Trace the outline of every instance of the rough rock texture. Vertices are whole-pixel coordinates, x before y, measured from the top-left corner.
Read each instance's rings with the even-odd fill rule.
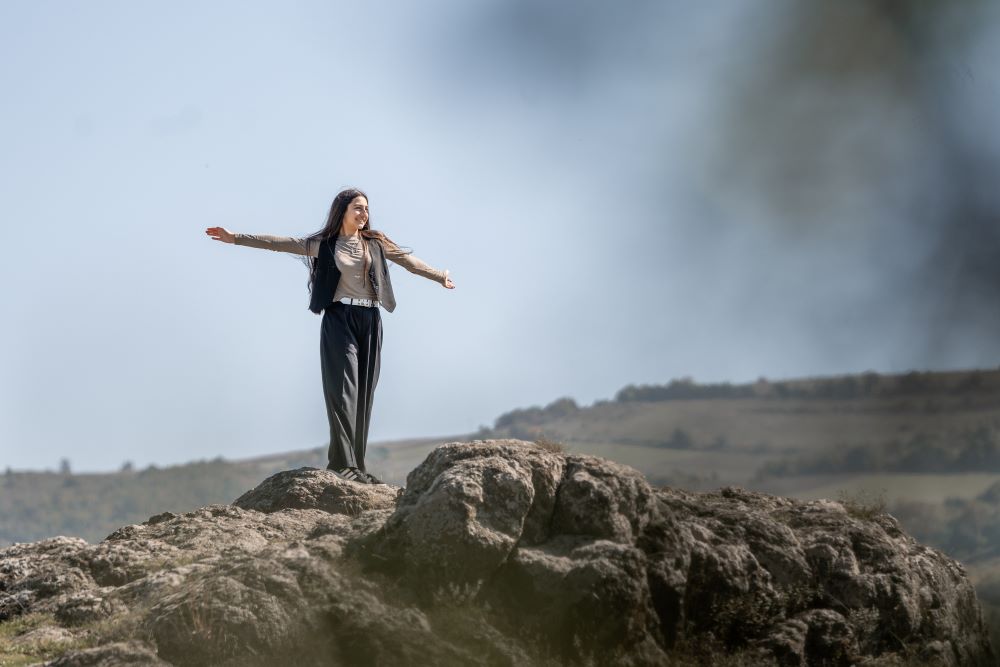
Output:
[[[93,648],[70,651],[51,664],[67,665],[614,664],[715,664],[726,654],[739,654],[745,664],[816,665],[893,664],[990,665],[995,663],[975,593],[960,564],[904,535],[892,516],[855,517],[837,501],[803,502],[730,488],[707,494],[651,488],[637,471],[602,459],[555,452],[518,440],[444,444],[410,474],[406,490],[347,482],[326,471],[305,468],[276,475],[228,506],[212,506],[182,515],[163,513],[140,525],[122,527],[97,545],[62,537],[0,550],[0,622],[20,617],[46,620],[15,639],[30,644],[29,633]]]
[[[122,643],[113,643],[98,647],[74,652],[47,663],[52,667],[170,667],[170,664],[158,658],[154,650],[140,642],[124,642]]]
[[[382,509],[394,509],[400,489],[387,484],[373,485],[348,485],[332,471],[312,468],[301,468],[275,474],[253,489],[244,494],[233,503],[236,507],[270,513],[283,509],[318,509],[331,513],[355,516],[367,510]]]

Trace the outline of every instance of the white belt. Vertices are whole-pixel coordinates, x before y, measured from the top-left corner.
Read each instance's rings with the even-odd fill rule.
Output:
[[[377,307],[380,305],[378,300],[373,299],[342,297],[337,301],[349,305],[357,305],[369,307]]]

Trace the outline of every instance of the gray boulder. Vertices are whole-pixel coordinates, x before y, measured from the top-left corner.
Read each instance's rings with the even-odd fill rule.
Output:
[[[663,663],[678,647],[711,645],[719,652],[737,652],[787,664],[853,664],[863,659],[889,655],[930,656],[946,665],[992,664],[993,655],[972,586],[959,563],[905,535],[890,515],[870,519],[851,517],[840,502],[804,502],[731,488],[699,495],[674,489],[652,489],[636,471],[602,459],[540,450],[514,440],[442,445],[410,475],[399,506],[380,531],[349,546],[373,570],[388,574],[428,604],[471,599],[487,606],[498,623],[528,641],[540,641],[558,659],[573,662],[592,660],[637,664]]]
[[[504,563],[522,539],[529,544],[546,540],[565,463],[561,456],[533,447],[513,442],[497,444],[493,447],[468,447],[457,444],[440,446],[408,477],[406,490],[386,525],[369,544],[375,558],[396,568],[424,593],[463,598],[476,591],[485,579]]]
[[[83,650],[69,651],[54,664],[247,665],[466,664],[713,664],[724,660],[786,665],[994,664],[994,657],[973,588],[961,564],[912,540],[891,516],[854,516],[838,501],[804,502],[731,488],[703,494],[650,486],[636,470],[599,458],[563,453],[513,439],[444,444],[409,474],[406,490],[347,482],[326,471],[306,468],[278,473],[228,506],[211,506],[184,514],[160,513],[142,524],[123,527],[95,546],[74,538],[56,538],[0,550],[0,622],[20,615],[36,620],[17,645],[32,646],[31,631]]]
[[[94,648],[72,652],[46,664],[46,667],[170,667],[170,663],[160,659],[152,648],[143,642],[133,641],[131,642],[117,642]]]
[[[365,511],[377,509],[394,509],[401,489],[388,484],[368,485],[344,480],[331,471],[304,467],[294,470],[280,472],[268,478],[258,486],[239,497],[233,504],[240,508],[270,513],[285,509],[316,509],[331,513],[355,516]]]

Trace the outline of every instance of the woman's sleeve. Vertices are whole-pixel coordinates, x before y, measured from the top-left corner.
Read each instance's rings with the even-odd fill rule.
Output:
[[[319,241],[314,239],[286,237],[260,234],[259,235],[234,233],[234,245],[239,245],[313,257],[318,257]]]
[[[410,272],[429,279],[444,285],[448,277],[448,270],[441,271],[430,266],[418,258],[395,247],[390,247],[391,244],[383,244],[384,253],[386,258],[401,266]]]

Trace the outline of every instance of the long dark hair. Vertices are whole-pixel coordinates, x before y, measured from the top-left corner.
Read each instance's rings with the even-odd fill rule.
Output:
[[[347,188],[338,193],[333,201],[324,227],[307,237],[308,240],[333,241],[340,235],[343,223],[343,219],[349,205],[356,197],[361,196],[368,200],[367,194],[356,188]],[[374,238],[379,240],[383,245],[396,250],[407,252],[386,236],[383,232],[371,229],[371,218],[369,214],[368,224],[359,233],[365,238]],[[310,273],[308,284],[310,294],[316,277],[318,258],[311,258],[309,263]]]

